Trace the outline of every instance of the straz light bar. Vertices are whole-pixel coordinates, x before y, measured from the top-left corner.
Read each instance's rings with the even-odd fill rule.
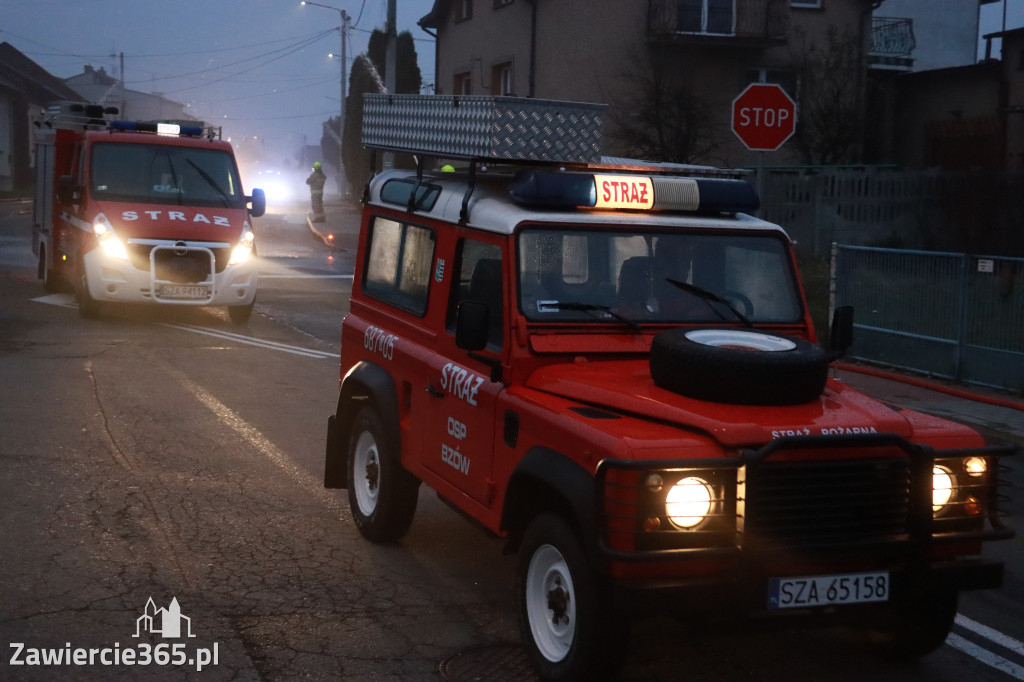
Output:
[[[203,136],[204,131],[201,126],[190,126],[171,123],[126,121],[118,120],[109,123],[109,130],[117,132],[143,132],[156,133],[160,135],[199,137]]]
[[[759,208],[759,199],[755,189],[744,180],[727,178],[696,178],[672,176],[566,172],[530,169],[518,172],[509,185],[509,196],[515,202],[526,206],[556,208],[584,208],[675,211],[710,213],[752,212]]]

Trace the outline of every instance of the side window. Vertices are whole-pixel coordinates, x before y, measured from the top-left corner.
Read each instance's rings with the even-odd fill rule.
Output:
[[[500,246],[471,239],[461,239],[458,246],[456,276],[451,291],[447,320],[448,331],[454,333],[456,312],[460,303],[469,300],[484,303],[490,307],[488,345],[491,350],[500,350],[503,344],[504,308],[502,255]]]
[[[424,228],[378,217],[371,224],[368,238],[369,242],[362,286],[368,295],[420,316],[426,313],[431,268],[435,242],[433,231]]]

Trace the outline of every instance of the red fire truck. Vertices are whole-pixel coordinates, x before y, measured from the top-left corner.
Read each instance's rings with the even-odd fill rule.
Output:
[[[758,196],[738,171],[601,158],[598,151],[601,108],[570,103],[483,97],[366,96],[363,140],[370,148],[417,154],[417,170],[389,170],[375,177],[367,188],[349,313],[342,325],[340,398],[328,422],[325,486],[347,489],[354,523],[371,542],[394,542],[410,529],[421,483],[519,553],[518,603],[523,643],[542,679],[593,680],[613,675],[627,643],[629,617],[668,612],[702,627],[763,623],[846,624],[866,632],[894,656],[921,656],[940,646],[952,626],[960,590],[999,587],[1003,564],[982,558],[983,542],[1013,535],[1000,518],[998,460],[1013,448],[990,446],[968,427],[875,401],[830,375],[830,361],[850,343],[852,311],[836,310],[831,348],[819,346],[802,289],[791,241],[781,227],[747,215],[758,207]]]
[[[250,219],[264,214],[266,197],[258,188],[245,197],[232,147],[209,128],[173,123],[109,120],[118,110],[77,103],[56,103],[37,122],[35,154],[36,176],[33,228],[33,251],[38,257],[38,274],[49,292],[67,285],[74,288],[82,317],[96,317],[103,303],[153,303],[171,305],[226,305],[233,322],[246,322],[251,314],[257,287],[254,235]]]

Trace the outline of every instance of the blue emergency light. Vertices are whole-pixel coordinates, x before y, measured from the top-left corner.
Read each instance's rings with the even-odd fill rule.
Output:
[[[116,132],[144,132],[157,133],[163,135],[201,137],[203,134],[203,128],[199,126],[190,126],[171,123],[127,121],[118,120],[110,122],[109,129]]]

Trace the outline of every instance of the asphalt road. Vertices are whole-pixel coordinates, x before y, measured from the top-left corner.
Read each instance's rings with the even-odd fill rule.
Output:
[[[417,517],[407,538],[392,547],[365,543],[351,523],[344,491],[327,491],[320,485],[326,420],[336,401],[338,337],[349,294],[352,252],[344,243],[331,249],[312,236],[298,208],[257,220],[262,277],[255,313],[248,325],[237,327],[218,309],[110,309],[99,320],[81,320],[68,295],[45,296],[30,253],[28,205],[0,205],[0,641],[4,646],[0,680],[200,679],[205,680],[529,680],[518,645],[511,588],[515,557],[503,556],[501,542],[484,534],[422,489]],[[957,636],[969,646],[948,646],[917,664],[894,667],[844,631],[777,630],[752,634],[706,633],[701,623],[655,618],[636,624],[624,680],[1024,680],[1021,562],[1013,561],[1006,590],[964,598]],[[177,604],[183,635],[170,645],[153,630]],[[1019,539],[997,550],[1012,560],[1020,556]],[[998,636],[971,631],[975,622],[994,628]],[[30,665],[44,657],[63,657],[60,664]],[[1000,659],[986,661],[979,647]]]

